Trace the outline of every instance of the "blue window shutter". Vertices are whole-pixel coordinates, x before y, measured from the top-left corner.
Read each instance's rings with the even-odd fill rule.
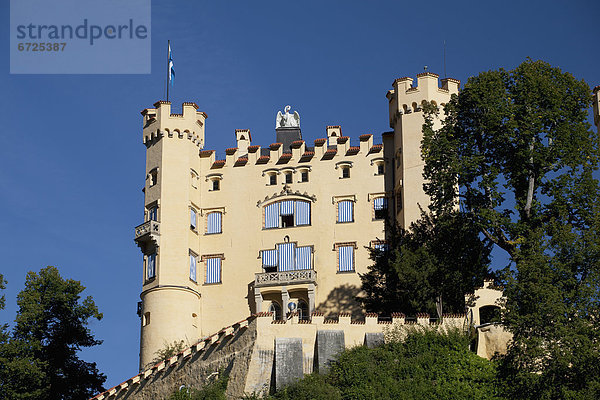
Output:
[[[277,245],[278,257],[278,271],[288,271],[294,269],[295,243],[283,243]]]
[[[197,259],[195,255],[191,254],[190,255],[190,279],[192,279],[195,283],[196,281],[196,277],[197,263]]]
[[[276,267],[277,265],[277,250],[275,249],[271,249],[269,250],[262,250],[261,253],[262,263],[263,267]]]
[[[210,258],[206,259],[206,265],[207,269],[206,274],[206,283],[221,283],[221,257],[216,257],[214,258]]]
[[[296,201],[296,206],[295,223],[297,226],[304,225],[310,225],[310,209],[311,205],[310,202],[304,201]]]
[[[222,213],[220,212],[212,212],[208,214],[207,215],[207,234],[211,234],[222,233]]]
[[[339,268],[340,272],[350,271],[354,271],[354,259],[353,261],[354,254],[354,246],[338,246]]]
[[[374,199],[374,209],[377,210],[386,210],[387,208],[387,199],[383,197],[379,197]]]
[[[196,212],[194,209],[190,209],[190,224],[193,229],[196,229]]]
[[[279,228],[279,202],[278,202],[267,205],[265,208],[265,228]]]
[[[301,247],[296,247],[296,252],[295,269],[300,270],[312,269],[312,248],[309,246],[305,246]]]
[[[354,221],[353,212],[353,202],[349,200],[343,200],[338,202],[338,222],[352,222]]]
[[[280,212],[281,215],[293,215],[294,213],[294,209],[295,201],[293,200],[287,200],[285,201],[281,201],[281,205]]]

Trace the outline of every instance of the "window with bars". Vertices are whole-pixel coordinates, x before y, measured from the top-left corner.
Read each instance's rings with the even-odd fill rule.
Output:
[[[379,175],[383,175],[384,173],[384,163],[382,162],[376,164],[377,171],[376,174]]]
[[[354,272],[355,269],[354,252],[356,245],[353,243],[344,244],[336,245],[337,254],[338,272]]]
[[[308,170],[305,170],[301,172],[301,182],[308,182],[309,180],[309,174]]]
[[[205,284],[212,284],[221,283],[222,256],[206,256],[204,259],[206,272],[205,279]]]
[[[386,198],[384,197],[379,197],[374,199],[373,198],[374,215],[374,219],[378,220],[379,219],[384,219],[387,217],[388,203]]]
[[[282,228],[294,226],[302,226],[311,224],[311,207],[310,202],[301,200],[285,200],[269,204],[264,207],[264,229]]]
[[[343,167],[342,168],[342,178],[349,178],[350,176],[350,168],[349,166],[345,166]]]
[[[269,184],[272,185],[276,185],[277,183],[277,177],[275,173],[273,173],[269,175]]]
[[[222,233],[222,212],[208,212],[207,217],[206,234],[218,234]]]
[[[220,189],[220,180],[216,179],[212,181],[212,191],[219,191]]]
[[[276,245],[275,249],[263,250],[261,252],[262,265],[265,272],[300,270],[312,269],[312,254],[313,246],[298,246],[293,242],[291,243],[281,243]]]
[[[290,184],[293,183],[293,177],[291,172],[285,174],[285,180],[286,184]]]
[[[149,280],[155,278],[156,274],[156,253],[152,253],[148,255],[147,254],[146,263],[146,279]]]
[[[197,255],[190,250],[189,254],[190,264],[189,278],[194,282],[197,282]]]
[[[354,222],[354,202],[351,200],[341,200],[337,202],[337,223],[343,223]]]

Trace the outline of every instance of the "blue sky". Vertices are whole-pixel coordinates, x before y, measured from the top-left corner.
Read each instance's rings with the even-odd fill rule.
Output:
[[[443,42],[446,42],[446,75],[463,81],[483,70],[514,67],[527,57],[542,59],[586,81],[591,87],[600,84],[600,62],[598,26],[599,1],[408,2],[398,1],[308,1],[302,2],[248,1],[152,1],[152,73],[147,75],[9,75],[9,1],[1,1],[0,17],[5,27],[0,42],[5,56],[0,64],[0,108],[2,115],[0,151],[0,207],[5,210],[0,220],[1,272],[8,281],[6,309],[0,313],[0,322],[12,322],[16,309],[15,296],[23,287],[26,272],[50,265],[57,266],[64,277],[80,280],[104,314],[104,320],[90,324],[95,334],[104,344],[83,354],[108,376],[107,388],[137,374],[139,346],[139,320],[135,312],[141,286],[141,254],[133,241],[133,228],[142,222],[145,148],[142,143],[140,111],[164,97],[167,38],[171,40],[176,73],[171,99],[177,111],[183,101],[195,101],[209,116],[206,126],[206,149],[217,149],[221,158],[225,148],[235,146],[234,129],[250,128],[254,144],[267,145],[273,142],[275,113],[287,104],[300,112],[303,137],[308,142],[325,135],[325,125],[339,125],[355,144],[359,134],[373,133],[380,143],[381,133],[389,129],[385,95],[395,77],[414,76],[428,66],[428,70],[443,75]]]

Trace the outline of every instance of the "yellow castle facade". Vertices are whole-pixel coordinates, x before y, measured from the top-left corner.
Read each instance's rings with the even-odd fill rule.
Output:
[[[295,311],[301,320],[308,320],[315,311],[326,314],[359,314],[363,312],[355,299],[360,292],[360,276],[371,263],[368,248],[385,245],[385,218],[407,228],[429,204],[423,189],[423,164],[420,151],[423,119],[422,104],[427,101],[442,106],[459,90],[459,80],[439,78],[436,74],[426,72],[418,75],[416,83],[409,77],[396,79],[388,93],[390,131],[379,135],[346,135],[341,126],[326,126],[324,137],[309,144],[302,139],[299,114],[287,107],[276,115],[275,142],[262,147],[252,143],[250,129],[235,130],[235,147],[225,149],[225,159],[217,159],[215,150],[209,150],[211,131],[206,132],[207,115],[194,103],[183,103],[181,115],[172,113],[170,102],[161,101],[142,111],[143,141],[146,148],[146,180],[144,190],[144,222],[135,228],[135,239],[143,253],[141,300],[137,309],[141,319],[140,369],[148,365],[165,345],[181,341],[189,345],[231,323],[261,312],[272,312],[275,319],[283,319],[289,311]]]

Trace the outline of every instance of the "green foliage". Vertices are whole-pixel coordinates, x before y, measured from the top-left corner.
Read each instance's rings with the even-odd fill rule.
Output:
[[[13,332],[0,343],[0,397],[8,399],[86,399],[103,390],[102,385],[106,377],[97,370],[95,363],[89,363],[79,359],[76,353],[83,347],[89,347],[102,343],[93,337],[87,326],[89,318],[102,319],[102,317],[90,296],[81,301],[80,293],[85,289],[78,281],[63,279],[56,268],[48,267],[41,270],[39,274],[31,272],[27,275],[25,287],[17,297],[18,311]]]
[[[489,266],[490,242],[478,240],[479,231],[467,216],[453,211],[439,216],[423,213],[422,218],[411,225],[411,229],[391,228],[387,239],[388,251],[372,251],[371,257],[375,262],[369,269],[369,273],[361,275],[362,287],[365,296],[361,299],[368,311],[389,314],[393,312],[403,312],[409,316],[421,312],[428,312],[434,316],[436,312],[436,301],[441,298],[444,312],[464,312],[465,308],[464,294],[472,292],[476,287],[482,286],[484,279],[490,277]]]
[[[431,106],[426,107],[426,123],[424,127],[423,154],[425,165],[426,191],[432,198],[432,213],[441,214],[454,207],[456,197],[461,199],[461,213],[468,216],[482,234],[509,255],[512,264],[502,272],[506,301],[503,322],[515,335],[508,355],[501,360],[500,369],[509,397],[550,399],[561,398],[598,398],[600,378],[600,186],[592,174],[599,169],[600,138],[586,121],[591,103],[590,90],[586,83],[543,62],[527,60],[513,70],[488,71],[469,79],[464,89],[445,106],[445,120],[441,129],[433,130],[433,121],[437,110]]]
[[[327,382],[327,379],[322,375],[316,374],[312,374],[306,376],[299,381],[291,385],[280,390],[273,395],[273,399],[290,400],[333,400],[342,399],[340,389]]]
[[[192,389],[185,387],[183,387],[179,390],[171,395],[170,400],[227,400],[226,393],[228,377],[223,371],[220,371],[216,380],[207,384],[202,389]]]
[[[297,383],[275,393],[274,398],[279,399],[416,399],[499,399],[494,363],[476,356],[468,350],[469,338],[457,330],[442,334],[430,330],[410,332],[404,341],[389,343],[374,349],[359,347],[343,352],[337,361],[332,364],[330,372],[326,376],[310,375]]]
[[[155,357],[151,363],[152,364],[156,364],[162,361],[164,361],[172,357],[185,349],[185,343],[182,339],[181,341],[175,341],[172,343],[165,343],[163,348],[158,350],[155,354]]]

